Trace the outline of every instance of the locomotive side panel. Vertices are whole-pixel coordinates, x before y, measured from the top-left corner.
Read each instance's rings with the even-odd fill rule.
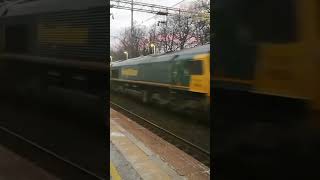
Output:
[[[167,84],[171,84],[171,70],[172,62],[170,61],[161,61],[163,62],[158,62],[146,64],[144,67],[144,79],[142,80],[147,81],[161,83]]]
[[[167,85],[171,84],[171,73],[172,63],[171,59],[164,58],[158,57],[147,57],[147,59],[142,59],[144,60],[140,62],[130,63],[122,62],[123,64],[119,66],[120,70],[118,73],[119,74],[119,78],[124,80],[141,81],[147,82],[160,83],[167,84]],[[135,61],[137,60],[133,60],[131,61]]]
[[[59,12],[55,13],[51,13],[43,16],[39,19],[38,29],[39,33],[38,35],[39,41],[39,54],[42,56],[47,56],[61,58],[77,59],[78,60],[95,61],[104,62],[106,57],[107,37],[107,24],[106,26],[107,18],[105,8],[96,8],[84,10]]]
[[[141,70],[141,65],[132,65],[130,66],[124,66],[120,67],[119,72],[119,77],[120,79],[129,80],[141,80],[142,76],[141,78],[143,72]]]
[[[32,55],[46,57],[52,57],[66,59],[80,60],[94,62],[106,62],[106,51],[108,43],[108,34],[106,9],[103,7],[95,7],[90,9],[67,11],[53,12],[37,14],[32,14],[4,17],[0,18],[4,38],[1,38],[1,48],[4,53],[15,53]],[[15,43],[17,38],[21,39],[20,44]]]

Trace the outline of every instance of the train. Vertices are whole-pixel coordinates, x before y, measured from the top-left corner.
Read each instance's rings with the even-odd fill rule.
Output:
[[[210,106],[210,44],[199,46],[193,48],[189,48],[174,52],[144,56],[129,59],[110,63],[110,89],[117,92],[131,94],[141,98],[141,101],[145,103],[153,103],[169,107],[173,110],[186,112],[191,111],[208,111]]]
[[[267,0],[259,1],[245,0],[241,1],[233,0],[216,1],[215,8],[215,22],[213,46],[215,51],[213,65],[213,106],[221,112],[221,117],[216,117],[214,123],[215,131],[214,138],[216,162],[226,162],[221,169],[229,169],[232,164],[237,178],[246,173],[247,177],[259,179],[273,175],[278,178],[290,179],[287,176],[301,177],[303,173],[315,178],[319,173],[312,167],[308,166],[312,160],[319,160],[320,96],[320,81],[319,76],[320,70],[318,45],[320,36],[319,21],[319,0]],[[289,160],[301,158],[310,160],[302,166],[297,167],[295,162]],[[277,174],[287,173],[285,177]],[[226,170],[224,175],[229,174]],[[261,178],[256,176],[261,174]],[[308,169],[307,173],[303,170]]]
[[[53,89],[60,92],[75,92],[84,97],[92,97],[100,101],[105,104],[109,84],[107,80],[109,79],[109,65],[106,57],[107,53],[109,39],[108,16],[109,8],[106,8],[106,2],[101,0],[80,0],[75,2],[70,0],[12,0],[8,1],[0,2],[0,79],[5,85],[1,87],[2,94],[9,93],[14,93],[22,97],[32,97],[40,99],[48,95],[49,91]],[[77,100],[78,98],[71,100],[63,100],[66,96],[59,102]]]
[[[222,89],[231,91],[235,91],[264,96],[284,98],[288,100],[300,100],[306,103],[309,108],[314,112],[320,112],[320,94],[319,71],[320,67],[318,61],[319,55],[317,46],[319,37],[318,18],[318,0],[286,0],[281,2],[269,1],[264,1],[260,3],[256,3],[251,1],[237,2],[221,4],[217,6],[218,13],[221,20],[216,30],[216,40],[217,45],[216,49],[217,53],[215,58],[213,76],[213,81],[215,89]]]

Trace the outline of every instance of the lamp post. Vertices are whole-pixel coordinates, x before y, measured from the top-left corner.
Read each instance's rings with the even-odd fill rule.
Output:
[[[123,53],[126,54],[126,59],[128,59],[128,52],[126,51]]]
[[[155,54],[155,45],[154,44],[150,44],[151,47],[153,47],[153,54]]]

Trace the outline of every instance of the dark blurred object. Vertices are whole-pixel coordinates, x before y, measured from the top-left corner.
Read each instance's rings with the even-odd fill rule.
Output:
[[[105,113],[106,99],[108,87],[109,71],[109,65],[106,61],[107,47],[109,42],[108,31],[108,14],[105,1],[99,0],[81,0],[76,2],[69,0],[18,0],[3,2],[0,8],[0,79],[3,84],[1,87],[1,94],[6,95],[10,93],[21,96],[18,98],[32,98],[45,99],[46,97],[57,100],[57,97],[48,92],[54,89],[58,89],[69,93],[70,91],[83,94],[80,98],[87,96],[95,96],[97,100],[95,108],[100,108]],[[68,106],[75,106],[70,98]],[[66,98],[60,97],[60,103]]]
[[[319,138],[320,106],[319,75],[320,65],[317,61],[319,55],[317,51],[319,35],[319,0],[263,0],[259,1],[251,0],[216,0],[215,13],[214,65],[213,86],[214,102],[214,152],[216,172],[216,177],[258,179],[269,178],[276,179],[294,177],[320,177],[313,163],[320,159],[318,154],[319,148],[318,136]]]

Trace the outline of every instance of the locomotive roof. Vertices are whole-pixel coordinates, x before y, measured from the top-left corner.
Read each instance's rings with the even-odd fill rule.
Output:
[[[130,59],[122,61],[114,62],[110,63],[112,67],[123,66],[139,64],[144,63],[148,63],[159,62],[168,61],[176,57],[176,56],[187,55],[191,55],[195,54],[206,53],[210,52],[210,44],[207,45],[199,46],[192,48],[185,49],[180,51],[167,53],[168,54],[152,55],[135,58]]]
[[[2,6],[0,6],[0,17],[16,16],[21,15],[33,14],[51,12],[56,12],[68,10],[76,10],[87,9],[91,7],[103,6],[107,6],[105,1],[97,0],[47,0],[17,0],[15,1],[11,1],[6,3],[2,3]],[[6,11],[7,9],[7,11],[6,15],[1,15]]]
[[[124,61],[110,63],[114,67],[128,65],[132,65],[144,63],[156,62],[167,61],[173,58],[175,56],[173,55],[156,56],[152,56],[148,55],[150,56],[144,56],[142,57],[129,59]]]
[[[176,52],[172,52],[172,54],[179,55],[195,54],[206,53],[210,52],[210,44],[206,44],[206,45],[199,46],[191,48],[187,48]]]

